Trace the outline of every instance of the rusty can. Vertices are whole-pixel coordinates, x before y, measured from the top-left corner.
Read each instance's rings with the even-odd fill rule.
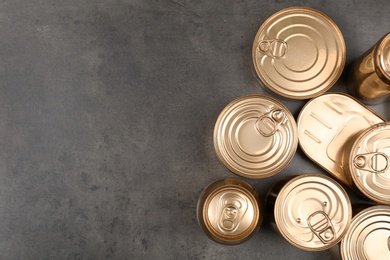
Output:
[[[226,167],[238,175],[248,178],[262,178],[274,175],[282,170],[290,162],[294,155],[298,144],[298,140],[296,123],[291,113],[282,103],[268,96],[256,95],[250,95],[236,99],[226,106],[220,114],[216,122],[214,130],[214,144],[215,150],[219,158]]]
[[[365,130],[357,135],[351,148],[346,151],[345,155],[347,164],[346,167],[347,172],[352,178],[354,186],[369,199],[381,204],[390,204],[390,126],[390,122],[382,122],[369,127]]]
[[[274,185],[268,193],[266,200],[266,213],[273,228],[285,238],[291,244],[301,249],[308,251],[320,251],[328,249],[336,245],[342,238],[347,231],[351,220],[352,214],[351,204],[348,196],[344,189],[334,180],[326,176],[318,174],[304,174],[302,175],[285,177]]]
[[[390,206],[381,205],[370,207],[358,213],[353,219],[347,232],[341,241],[340,252],[342,259],[347,260],[367,260],[390,259]]]
[[[197,207],[197,215],[199,224],[208,237],[217,242],[222,244],[231,245],[239,244],[249,239],[259,228],[263,219],[263,215],[261,203],[258,195],[251,185],[239,179],[224,179],[212,183],[204,189],[199,199]]]
[[[333,86],[341,74],[345,65],[346,57],[346,49],[344,39],[341,32],[337,26],[328,16],[317,10],[305,7],[291,7],[280,11],[274,14],[265,21],[256,34],[252,50],[252,55],[254,67],[257,74],[266,87],[276,93],[282,96],[293,99],[308,99],[319,95],[323,93]]]
[[[390,97],[390,32],[382,38],[370,49],[354,62],[352,66],[349,74],[347,87],[348,87],[349,92],[367,104],[377,104],[389,99]]]
[[[303,151],[309,158],[345,184],[351,187],[354,186],[351,175],[346,168],[347,164],[345,158],[346,152],[350,150],[356,135],[373,125],[385,121],[380,116],[349,95],[338,93],[327,93],[311,100],[303,107],[297,119],[299,144]]]

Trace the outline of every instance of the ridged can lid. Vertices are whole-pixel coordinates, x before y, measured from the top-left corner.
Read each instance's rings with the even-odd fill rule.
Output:
[[[291,160],[296,150],[298,142],[296,123],[291,113],[282,103],[268,96],[256,95],[249,95],[237,99],[226,106],[220,114],[217,120],[214,131],[214,144],[216,152],[218,156],[225,166],[233,172],[243,177],[252,178],[262,178],[271,176],[282,170]]]
[[[256,72],[264,84],[270,89],[280,95],[288,98],[297,99],[308,99],[319,95],[330,89],[340,76],[345,65],[346,57],[346,49],[344,39],[341,32],[335,23],[327,16],[321,12],[310,8],[302,7],[293,7],[279,11],[267,19],[259,29],[255,38],[252,51],[253,62]]]
[[[382,204],[390,204],[390,122],[383,122],[370,127],[361,133],[352,146],[349,158],[349,167],[353,182],[362,193],[372,200]]]
[[[375,56],[376,66],[379,70],[379,76],[380,74],[382,80],[386,82],[388,84],[390,84],[390,33],[383,37],[379,43],[378,47],[376,49]]]
[[[274,213],[276,226],[285,239],[293,245],[301,249],[309,251],[321,251],[330,248],[338,243],[347,231],[351,220],[352,214],[351,204],[348,196],[344,189],[335,181],[328,177],[317,174],[304,174],[294,178],[284,185],[279,193],[275,203]]]
[[[379,205],[381,206],[374,206],[366,209],[357,214],[352,220],[351,224],[348,231],[342,240],[340,249],[342,258],[346,260],[360,259],[365,260],[390,259],[390,206]]]
[[[212,239],[217,242],[230,245],[242,243],[251,237],[259,227],[263,218],[262,209],[259,198],[255,190],[247,183],[241,180],[235,179],[223,179],[215,182],[206,187],[203,191],[198,202],[197,212],[198,216],[198,222],[206,234]]]

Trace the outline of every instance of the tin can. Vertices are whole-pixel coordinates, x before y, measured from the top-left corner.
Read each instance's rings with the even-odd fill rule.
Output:
[[[311,100],[303,107],[297,119],[299,144],[303,151],[309,158],[345,184],[351,187],[354,186],[351,175],[346,168],[345,155],[346,151],[350,150],[356,135],[373,125],[385,121],[381,117],[349,95],[338,93],[327,93]]]
[[[208,237],[217,242],[222,244],[231,245],[239,244],[249,239],[259,228],[263,219],[262,207],[257,192],[247,183],[238,179],[224,179],[212,183],[204,189],[199,199],[197,207],[197,215],[199,224]]]
[[[282,96],[293,99],[308,99],[319,95],[323,93],[333,86],[341,74],[345,65],[346,55],[346,49],[344,39],[341,32],[335,23],[327,16],[321,12],[310,8],[302,7],[292,7],[280,11],[274,14],[265,21],[256,34],[252,50],[252,55],[254,67],[257,74],[263,83],[272,91]]]
[[[347,172],[352,178],[354,186],[356,186],[358,190],[368,198],[380,204],[390,204],[390,126],[390,122],[383,122],[374,125],[361,132],[354,140],[352,147],[346,153],[346,167]]]
[[[301,249],[308,251],[320,251],[328,249],[336,245],[342,238],[348,229],[352,215],[351,203],[346,192],[337,182],[330,178],[319,174],[304,174],[297,176],[289,176],[281,180],[273,186],[269,192],[266,199],[266,213],[273,228],[285,238],[291,244]]]
[[[374,206],[366,209],[357,214],[353,219],[347,232],[341,242],[340,251],[342,259],[347,260],[358,260],[363,259],[367,260],[390,259],[390,206],[379,205],[381,206]]]
[[[238,175],[248,178],[262,178],[271,176],[282,170],[292,159],[297,147],[298,142],[296,122],[288,109],[281,103],[271,97],[259,95],[250,95],[236,99],[225,107],[218,117],[214,130],[214,144],[215,150],[219,158],[226,167]]]
[[[390,97],[390,32],[382,38],[370,49],[358,59],[353,64],[350,71],[348,81],[348,88],[349,92],[367,104],[377,104],[389,99]]]

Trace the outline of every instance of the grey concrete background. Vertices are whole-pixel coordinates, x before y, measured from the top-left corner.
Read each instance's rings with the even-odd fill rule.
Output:
[[[229,0],[225,1],[149,0],[78,0],[61,1],[39,0],[0,0],[0,259],[290,259],[331,259],[328,252],[305,252],[293,247],[272,231],[266,222],[251,240],[239,246],[222,246],[208,239],[196,223],[196,204],[202,189],[212,181],[235,176],[220,163],[214,152],[212,134],[215,121],[221,110],[232,100],[243,95],[264,92],[253,73],[251,58],[252,41],[260,25],[273,13],[286,7],[300,5],[316,8],[330,16],[339,26],[345,38],[347,49],[347,66],[390,29],[390,4],[388,0],[364,1],[349,0],[331,1],[277,1]],[[246,180],[256,188],[262,198],[274,182],[284,175],[312,172],[325,173],[298,150],[291,164],[280,174],[264,180]],[[281,100],[296,116],[305,102]],[[372,108],[389,121],[389,102]],[[344,74],[332,90],[345,92],[345,78]],[[348,190],[353,201],[361,201],[359,197]]]

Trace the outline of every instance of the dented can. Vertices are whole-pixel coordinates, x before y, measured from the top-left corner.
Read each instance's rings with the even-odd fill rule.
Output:
[[[351,187],[355,186],[354,185],[351,174],[347,168],[346,155],[350,150],[357,135],[371,126],[385,121],[384,119],[349,95],[338,93],[327,93],[311,100],[303,107],[297,119],[299,144],[303,151],[309,158],[345,184]]]
[[[249,239],[259,228],[263,219],[262,207],[257,192],[247,183],[238,179],[224,179],[212,183],[204,189],[199,199],[197,207],[197,215],[199,224],[208,237],[217,242],[222,244],[231,245],[239,244]]]
[[[285,97],[295,99],[308,99],[319,95],[323,93],[333,86],[341,74],[345,65],[346,57],[346,49],[344,39],[341,32],[335,23],[327,16],[321,12],[314,9],[303,7],[292,7],[280,11],[274,14],[265,21],[256,34],[252,50],[252,55],[254,67],[257,74],[261,80],[269,89],[278,94]]]
[[[390,206],[379,205],[381,206],[376,206],[370,207],[360,212],[353,218],[349,228],[340,245],[340,252],[342,259],[347,260],[364,259],[368,260],[385,259],[390,259]]]
[[[226,167],[238,175],[248,178],[262,178],[271,176],[281,171],[290,162],[294,155],[298,144],[297,128],[294,118],[288,109],[281,103],[271,97],[259,95],[250,95],[236,99],[226,106],[220,114],[216,122],[214,130],[214,144],[215,150],[219,158]]]
[[[351,68],[348,80],[348,88],[349,92],[367,104],[377,104],[389,99],[390,97],[390,32],[382,38],[370,49],[354,62]]]
[[[342,238],[347,231],[352,217],[352,212],[350,200],[346,192],[337,182],[330,178],[319,174],[304,174],[302,175],[285,177],[274,185],[268,193],[266,200],[266,211],[270,222],[274,229],[284,237],[291,244],[301,249],[308,251],[320,251],[328,249],[336,245]]]

